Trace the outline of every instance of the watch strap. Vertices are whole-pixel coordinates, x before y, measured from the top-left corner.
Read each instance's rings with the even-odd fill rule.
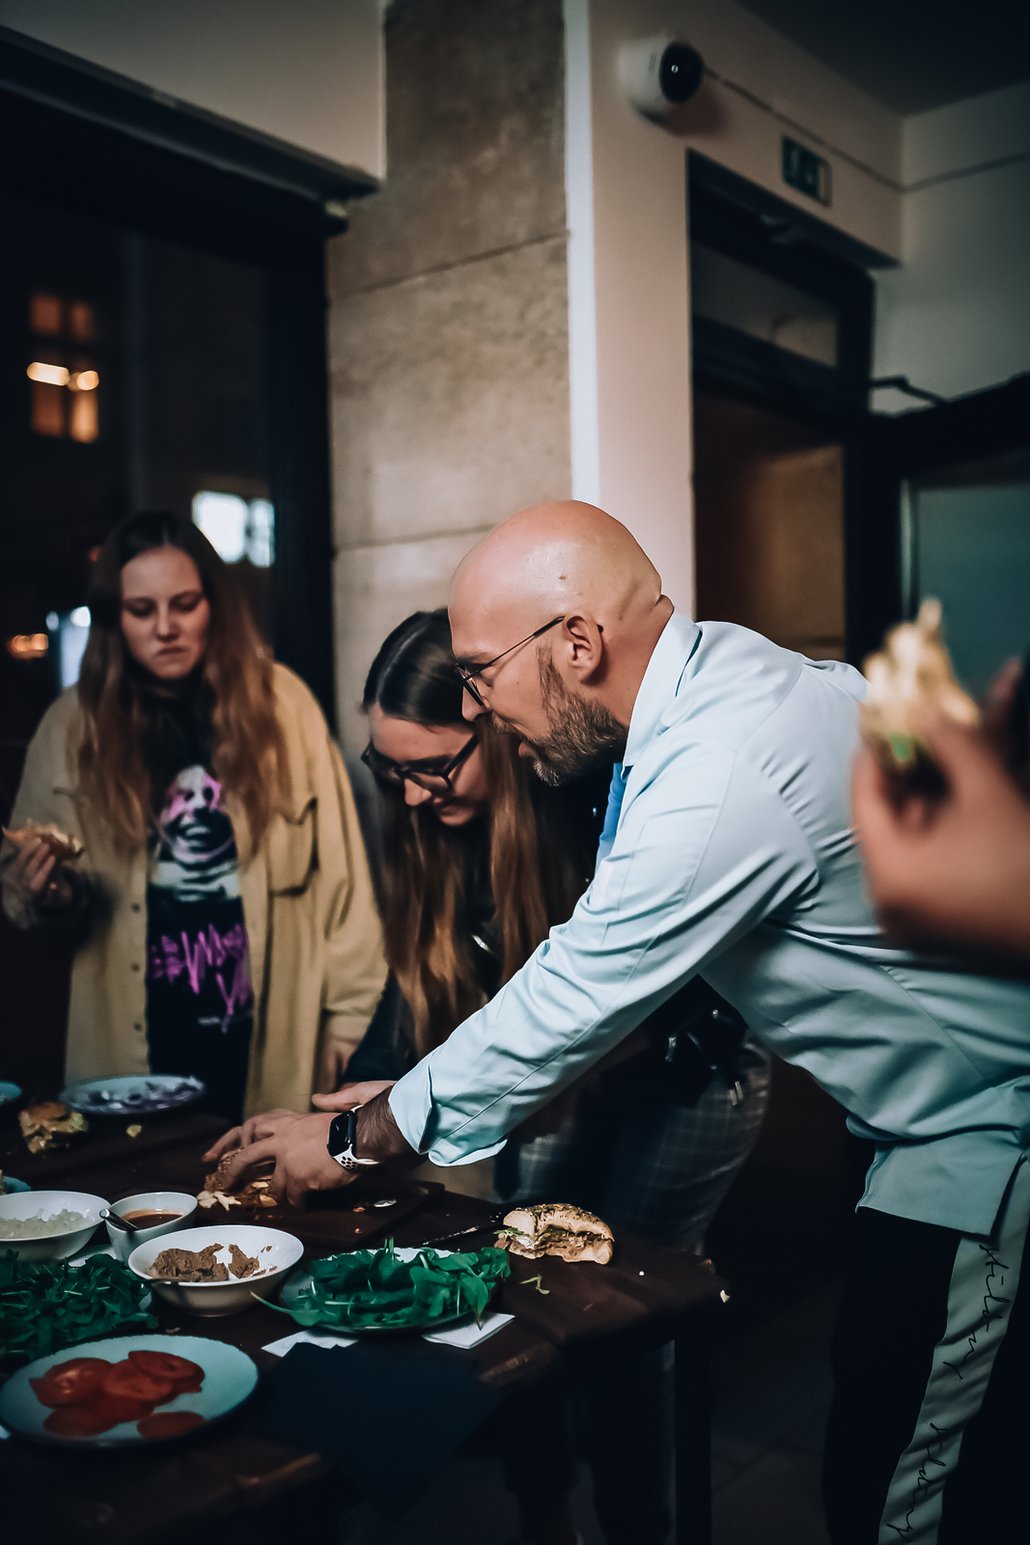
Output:
[[[357,1111],[363,1107],[357,1106],[335,1117],[330,1124],[327,1142],[327,1150],[336,1163],[345,1169],[352,1171],[374,1166],[379,1162],[375,1159],[359,1157],[355,1151],[355,1145],[357,1126]]]

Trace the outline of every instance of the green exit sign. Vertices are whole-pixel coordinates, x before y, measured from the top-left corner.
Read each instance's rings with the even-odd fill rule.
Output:
[[[785,135],[782,140],[782,173],[785,183],[828,207],[831,201],[830,165],[828,161]]]

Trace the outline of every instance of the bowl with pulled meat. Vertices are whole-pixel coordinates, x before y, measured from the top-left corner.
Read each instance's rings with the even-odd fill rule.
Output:
[[[182,1311],[203,1316],[229,1315],[253,1306],[258,1300],[276,1297],[287,1276],[301,1260],[304,1248],[299,1238],[283,1231],[254,1225],[222,1225],[180,1230],[171,1235],[157,1237],[135,1247],[126,1263],[133,1273],[148,1283],[155,1293]]]

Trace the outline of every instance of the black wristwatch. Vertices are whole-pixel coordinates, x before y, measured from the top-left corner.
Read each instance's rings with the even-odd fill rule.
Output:
[[[357,1106],[335,1117],[329,1127],[327,1146],[328,1153],[340,1166],[347,1170],[358,1170],[376,1165],[379,1161],[373,1158],[361,1158],[355,1152],[355,1147],[357,1124],[357,1111],[363,1107]]]

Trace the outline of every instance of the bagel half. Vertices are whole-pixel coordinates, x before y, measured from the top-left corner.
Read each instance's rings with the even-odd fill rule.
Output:
[[[614,1237],[608,1225],[595,1215],[572,1204],[555,1203],[516,1208],[505,1215],[497,1241],[498,1247],[528,1259],[555,1256],[568,1261],[591,1261],[600,1265],[611,1262],[614,1249]]]
[[[2,828],[3,835],[15,848],[20,849],[35,841],[41,841],[49,847],[55,858],[62,862],[75,862],[85,851],[84,845],[79,838],[65,833],[52,823],[43,824],[29,821],[20,827],[11,829]]]

